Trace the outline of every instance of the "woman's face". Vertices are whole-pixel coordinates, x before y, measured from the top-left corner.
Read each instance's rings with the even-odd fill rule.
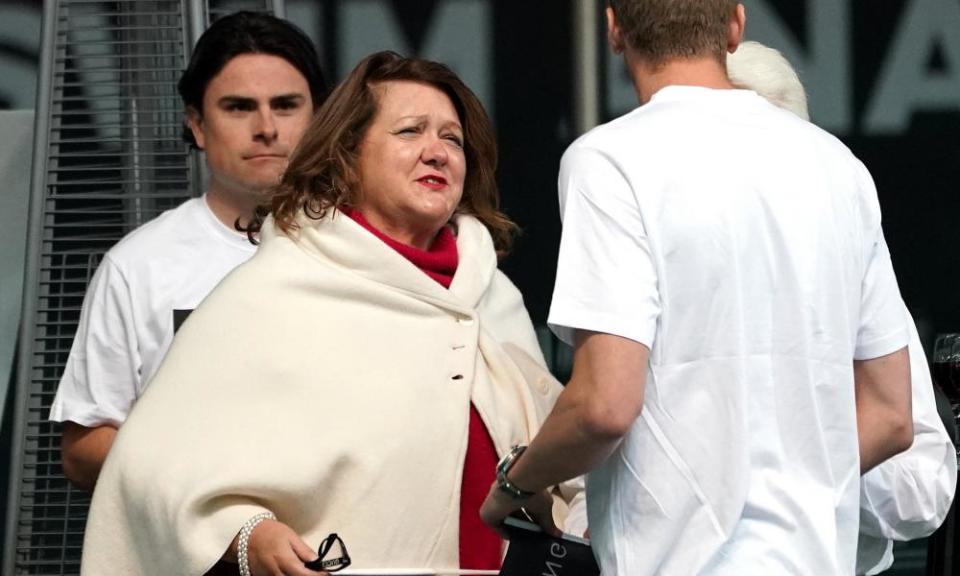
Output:
[[[457,112],[448,96],[431,85],[407,81],[391,81],[379,84],[373,88],[377,94],[378,110],[360,145],[358,161],[360,188],[356,209],[375,227],[395,240],[424,249],[429,248],[438,231],[447,223],[461,199],[466,171],[463,129]]]

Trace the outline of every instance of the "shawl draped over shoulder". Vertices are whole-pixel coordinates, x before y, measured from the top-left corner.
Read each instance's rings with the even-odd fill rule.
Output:
[[[161,368],[117,436],[97,484],[87,524],[82,561],[83,575],[202,574],[220,558],[244,522],[256,513],[269,509],[314,547],[332,531],[341,535],[357,569],[395,567],[457,569],[459,494],[471,402],[477,407],[500,455],[531,440],[562,389],[547,370],[519,292],[499,270],[492,241],[485,227],[472,216],[454,219],[460,263],[449,289],[445,289],[348,217],[333,211],[317,221],[302,216],[299,228],[287,236],[266,222],[257,255],[230,274],[184,322]]]

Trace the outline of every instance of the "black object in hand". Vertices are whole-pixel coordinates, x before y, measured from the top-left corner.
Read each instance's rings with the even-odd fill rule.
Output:
[[[316,571],[336,572],[347,568],[351,563],[350,557],[343,542],[336,533],[332,533],[321,543],[318,549],[319,559],[305,563],[306,568]],[[337,543],[338,555],[329,559],[325,559],[334,547]]]
[[[510,543],[507,554],[500,572],[500,576],[526,576],[532,574],[544,574],[562,576],[599,576],[600,570],[589,543],[585,540],[569,536],[554,537],[543,532],[537,525],[511,517],[506,519],[504,526],[509,533]]]

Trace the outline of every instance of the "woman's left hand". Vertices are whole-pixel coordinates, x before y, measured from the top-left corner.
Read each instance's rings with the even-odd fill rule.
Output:
[[[329,576],[328,572],[316,572],[305,567],[305,563],[315,560],[319,555],[289,526],[276,520],[264,520],[253,529],[249,536],[248,545],[248,560],[250,572],[253,576]]]
[[[508,516],[513,515],[523,518],[523,512],[535,522],[547,533],[558,537],[561,533],[554,523],[552,511],[553,499],[547,491],[542,491],[522,500],[513,498],[501,490],[494,484],[480,509],[480,515],[483,522],[499,533],[505,539],[510,539],[502,524]],[[514,513],[522,510],[520,516]]]

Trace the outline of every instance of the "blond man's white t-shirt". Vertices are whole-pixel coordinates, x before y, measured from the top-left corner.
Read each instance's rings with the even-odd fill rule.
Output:
[[[611,576],[714,574],[853,574],[856,554],[860,476],[852,361],[883,356],[904,347],[909,340],[904,310],[883,236],[875,188],[865,167],[836,138],[747,91],[672,86],[659,91],[648,104],[581,137],[564,153],[559,180],[563,229],[556,285],[548,323],[568,343],[574,330],[595,331],[629,338],[651,348],[643,412],[616,452],[587,479],[589,530],[604,574]]]

